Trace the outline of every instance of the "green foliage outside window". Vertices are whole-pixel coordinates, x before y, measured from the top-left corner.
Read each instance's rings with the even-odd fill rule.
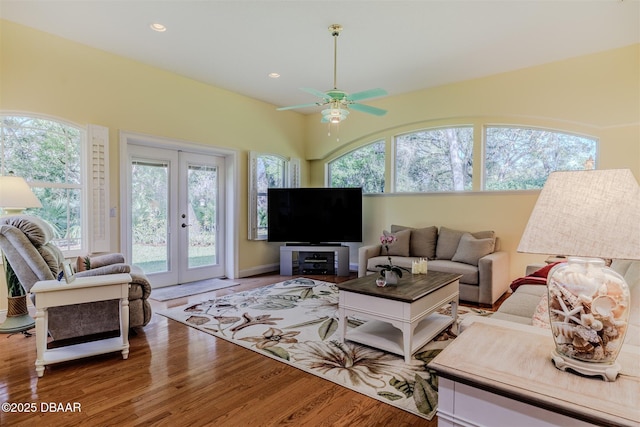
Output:
[[[361,187],[364,193],[383,193],[385,185],[385,141],[378,141],[357,149],[338,158],[329,163],[329,179],[330,187]]]
[[[268,231],[268,188],[283,188],[285,185],[285,170],[286,162],[283,158],[273,155],[264,155],[257,155],[257,180],[256,184],[257,188],[257,230],[259,238],[266,238]]]
[[[554,171],[594,169],[595,165],[597,143],[595,139],[559,132],[541,129],[495,126],[486,128],[485,159],[485,190],[514,190],[539,189],[543,187],[549,174]]]
[[[395,142],[396,157],[395,162],[395,191],[400,192],[431,192],[468,191],[472,189],[473,151],[473,127],[466,127],[438,128],[425,130],[397,136]]]
[[[30,185],[43,206],[37,209],[28,209],[24,213],[33,213],[51,224],[56,232],[57,237],[53,242],[63,250],[80,249],[82,235],[81,218],[82,195],[81,188],[81,155],[82,133],[81,129],[60,122],[38,118],[14,116],[0,116],[0,142],[2,151],[1,168],[2,176],[12,172],[17,176],[23,177]]]

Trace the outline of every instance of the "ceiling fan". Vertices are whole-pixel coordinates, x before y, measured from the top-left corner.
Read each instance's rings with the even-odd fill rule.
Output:
[[[387,111],[379,108],[361,104],[357,102],[367,99],[387,95],[387,91],[380,88],[372,89],[351,94],[337,88],[337,39],[343,28],[340,24],[334,24],[328,27],[331,34],[334,38],[334,64],[333,89],[324,92],[311,88],[300,88],[304,91],[321,98],[321,101],[310,103],[278,108],[276,110],[288,110],[293,109],[327,105],[330,107],[322,111],[322,117],[321,122],[328,123],[338,123],[346,118],[349,113],[348,108],[358,111],[379,116],[385,115]]]

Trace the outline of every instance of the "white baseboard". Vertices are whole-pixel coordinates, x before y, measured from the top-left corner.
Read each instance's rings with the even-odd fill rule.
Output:
[[[249,277],[261,274],[272,272],[279,272],[280,264],[274,263],[276,264],[270,264],[261,266],[253,267],[248,269],[240,270],[238,278]]]

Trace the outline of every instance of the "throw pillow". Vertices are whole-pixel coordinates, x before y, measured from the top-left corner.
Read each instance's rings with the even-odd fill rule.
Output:
[[[436,247],[438,236],[438,231],[436,226],[429,227],[411,230],[410,250],[411,256],[425,258],[432,260],[436,258]]]
[[[438,231],[437,227],[433,226],[421,228],[416,228],[398,225],[391,225],[391,233],[396,233],[403,230],[411,230],[409,256],[414,257],[426,258],[432,260],[436,258],[436,247],[438,236]]]
[[[550,329],[550,319],[548,311],[548,293],[544,293],[540,301],[536,307],[534,314],[532,318],[532,325],[541,328]]]
[[[436,259],[442,259],[451,260],[457,250],[460,239],[465,232],[457,230],[450,229],[446,227],[441,227],[438,234],[436,250]]]
[[[388,255],[393,256],[397,256],[408,257],[410,252],[410,243],[411,229],[405,229],[392,234],[396,237],[396,241],[389,246],[389,251]],[[384,249],[381,252],[382,255],[387,255]]]
[[[478,260],[494,251],[495,242],[495,238],[489,238],[477,239],[469,233],[464,233],[460,239],[458,247],[454,255],[450,260],[454,261],[478,266]]]

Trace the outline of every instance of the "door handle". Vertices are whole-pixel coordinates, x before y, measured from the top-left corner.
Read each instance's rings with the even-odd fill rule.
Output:
[[[181,227],[184,228],[192,226],[190,225],[192,224],[188,224],[182,223]]]

